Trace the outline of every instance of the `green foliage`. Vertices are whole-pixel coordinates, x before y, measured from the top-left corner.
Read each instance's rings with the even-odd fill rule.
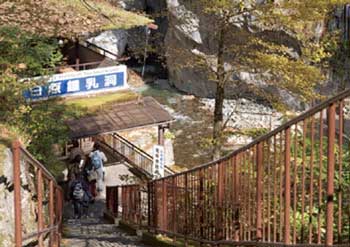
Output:
[[[291,217],[291,224],[294,224],[294,210],[297,217],[295,223],[299,238],[304,235],[304,240],[307,239],[309,228],[308,229],[310,223],[313,229],[317,229],[318,223],[318,217],[321,213],[320,222],[321,220],[321,232],[325,233],[325,221],[326,203],[327,165],[328,158],[327,155],[327,148],[328,142],[327,137],[322,137],[322,146],[320,146],[320,139],[316,137],[313,143],[310,136],[306,136],[305,141],[305,152],[303,152],[303,137],[301,133],[298,133],[297,140],[297,150],[294,143],[292,143],[292,152],[291,157],[295,157],[296,152],[296,160],[293,159],[292,164],[293,170],[296,163],[297,167],[297,174],[292,173],[292,184],[296,183],[298,189],[299,197],[301,196],[302,174],[304,170],[305,176],[305,194],[304,215],[302,215],[302,204],[300,200],[297,200],[297,209],[292,208]],[[349,143],[347,142],[342,145],[342,153],[340,153],[340,147],[338,143],[335,144],[335,156],[334,187],[335,185],[334,208],[335,212],[339,212],[339,192],[342,191],[343,199],[342,206],[343,210],[348,210],[347,201],[349,199],[350,177],[350,158]],[[323,184],[321,188],[322,196],[322,206],[319,206],[318,200],[315,200],[319,195],[318,190],[320,189],[319,184],[319,180],[320,176]],[[314,186],[313,200],[313,206],[310,210],[310,196],[309,192],[311,182]],[[339,168],[340,160],[342,164],[342,172],[340,173]],[[343,212],[343,220],[347,217],[345,212]],[[339,234],[337,232],[336,221],[335,224],[335,234]],[[313,180],[311,180],[311,170],[312,168]],[[320,156],[320,150],[322,150],[322,156]],[[347,228],[348,226],[343,225],[343,228]],[[292,138],[293,140],[295,137],[295,132]],[[340,237],[346,238],[346,235]]]
[[[13,73],[20,77],[30,77],[47,74],[47,69],[55,67],[62,59],[62,55],[58,49],[58,44],[56,40],[45,38],[35,35],[30,35],[16,28],[8,26],[4,26],[0,28],[0,52],[1,56],[0,59],[1,69],[11,69]]]
[[[164,137],[167,139],[171,140],[175,139],[175,137],[174,133],[173,133],[169,130],[168,130],[164,133]]]
[[[327,37],[318,37],[316,31],[317,24],[325,24],[331,11],[340,4],[347,3],[342,0],[300,0],[290,1],[286,0],[276,1],[233,0],[200,0],[189,3],[194,11],[204,18],[210,25],[202,25],[201,29],[207,28],[210,34],[209,41],[205,40],[190,51],[180,51],[178,60],[181,68],[189,66],[207,75],[208,80],[216,83],[213,141],[214,157],[218,158],[223,127],[223,117],[222,108],[225,92],[225,86],[240,88],[247,88],[247,92],[264,99],[280,110],[287,110],[288,108],[279,92],[287,93],[293,96],[302,103],[308,103],[320,98],[315,89],[326,80],[322,69],[328,66],[328,60],[332,55],[331,47],[333,42],[327,42]],[[248,72],[256,79],[257,83],[250,83],[233,74],[238,75],[242,72]],[[242,90],[236,90],[235,97],[240,97]],[[243,83],[247,84],[240,87]]]
[[[7,26],[4,26],[0,28],[0,82],[0,97],[1,101],[0,110],[0,121],[16,123],[16,118],[21,115],[30,110],[30,106],[24,101],[23,95],[23,91],[34,85],[34,81],[23,81],[20,79],[36,76],[48,74],[48,69],[53,68],[61,60],[62,56],[58,49],[57,41],[25,33],[16,28]]]
[[[326,0],[320,0],[310,1],[306,0],[286,1],[265,1],[261,3],[254,1],[208,0],[200,0],[200,4],[196,3],[191,4],[196,11],[205,14],[212,21],[210,27],[215,46],[219,47],[220,42],[223,42],[224,59],[219,59],[219,54],[205,54],[200,51],[191,58],[189,63],[194,67],[203,67],[212,72],[208,78],[220,84],[231,83],[241,83],[232,80],[230,74],[244,71],[259,75],[267,84],[287,91],[306,103],[320,96],[315,93],[315,87],[323,82],[325,78],[322,69],[328,66],[330,57],[334,54],[339,46],[333,46],[340,35],[332,33],[333,41],[328,34],[317,40],[315,33],[316,25],[322,22],[326,23],[330,12],[337,6],[346,2],[341,0],[330,1]],[[275,104],[280,100],[278,95],[268,93],[258,87],[250,85],[251,91]],[[220,67],[226,62],[231,65],[233,69],[226,69],[225,76],[220,76]],[[234,25],[241,26],[235,30]]]
[[[257,138],[269,132],[269,129],[265,128],[253,128],[249,129],[245,129],[241,130],[241,133],[244,135],[249,136],[255,139],[256,138]]]
[[[61,143],[67,139],[67,130],[64,121],[68,116],[77,115],[77,111],[71,107],[69,108],[55,101],[50,101],[34,104],[25,101],[23,95],[23,91],[40,82],[32,81],[28,78],[39,76],[48,75],[48,71],[56,66],[60,61],[62,56],[58,49],[58,45],[56,40],[41,37],[23,32],[16,28],[3,25],[0,29],[0,97],[1,101],[0,108],[0,121],[4,123],[8,128],[15,129],[22,133],[25,133],[25,141],[29,144],[28,148],[35,156],[39,160],[47,164],[50,164],[49,168],[56,167],[57,161],[52,152],[52,145],[56,143]]]
[[[29,151],[34,154],[37,159],[47,164],[49,168],[53,168],[57,165],[60,165],[53,151],[53,145],[57,144],[61,146],[68,140],[69,134],[67,125],[65,123],[66,120],[84,115],[87,113],[81,108],[74,106],[68,106],[56,100],[50,100],[48,101],[44,101],[37,104],[33,105],[30,111],[20,117],[17,124],[30,136],[31,141],[28,147]]]

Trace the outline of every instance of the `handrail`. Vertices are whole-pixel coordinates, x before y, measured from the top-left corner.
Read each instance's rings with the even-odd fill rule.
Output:
[[[87,48],[94,47],[94,48],[102,51],[103,52],[102,55],[105,56],[105,54],[108,54],[113,56],[117,60],[119,56],[118,55],[95,44],[88,41],[84,41],[84,44],[85,42]]]
[[[121,140],[126,145],[140,153],[140,154],[153,161],[153,157],[149,154],[132,143],[120,135],[116,133],[113,133],[113,136],[116,137],[116,138]]]
[[[77,64],[73,64],[61,66],[56,67],[55,70],[63,69],[68,67],[73,69],[76,70],[80,71],[81,70],[86,70],[88,66],[92,66],[97,67],[103,62],[101,61],[97,61],[95,62],[81,63]]]
[[[15,242],[15,246],[19,247],[23,245],[25,241],[37,237],[39,247],[44,246],[44,235],[49,233],[49,246],[59,246],[61,240],[63,201],[63,192],[61,188],[57,183],[55,179],[49,171],[24,148],[21,145],[19,141],[14,141],[12,145],[13,159],[13,173],[14,195]],[[32,179],[27,174],[30,166],[34,168],[36,180],[32,180],[34,187],[30,189],[32,193],[36,193],[37,201],[37,231],[25,236],[23,236],[26,221],[22,222],[22,211],[25,210],[21,205],[23,200],[21,196],[23,188],[21,187],[22,179]],[[49,225],[45,226],[43,202],[45,194],[48,195],[48,211]],[[46,182],[48,186],[43,186]]]
[[[132,143],[120,135],[116,133],[112,133],[114,134],[112,135],[121,141],[130,148],[136,151],[142,156],[143,156],[148,159],[153,165],[153,157],[149,154]],[[174,174],[175,172],[170,167],[166,166],[164,168],[166,173],[170,174]]]
[[[170,177],[180,175],[191,172],[199,170],[207,167],[224,161],[229,159],[234,156],[245,151],[259,143],[265,141],[287,128],[313,115],[319,111],[323,109],[329,105],[346,97],[350,96],[350,89],[347,89],[339,94],[319,104],[305,112],[297,117],[290,120],[284,124],[269,132],[261,136],[254,140],[250,143],[240,148],[235,150],[221,158],[192,168],[175,174],[157,179],[162,180]]]
[[[53,176],[47,169],[45,166],[44,166],[38,161],[34,158],[32,154],[27,151],[26,149],[21,146],[19,146],[21,152],[34,163],[36,167],[40,168],[43,172],[44,175],[49,179],[53,181],[56,186],[58,186],[56,179]]]
[[[350,199],[350,185],[346,183],[346,173],[350,171],[348,147],[349,143],[345,136],[345,124],[349,122],[349,116],[345,114],[346,99],[350,99],[350,88],[316,106],[249,144],[219,159],[183,172],[148,182],[148,205],[132,205],[137,202],[129,201],[129,207],[148,207],[148,229],[170,235],[183,237],[186,241],[190,239],[203,243],[266,246],[339,246],[350,244],[350,229],[344,225],[350,224],[350,211],[347,204]],[[132,193],[125,186],[121,186],[122,193],[126,194],[126,200]]]
[[[145,175],[149,178],[152,178],[152,173],[147,169],[146,169],[145,165],[141,164],[134,159],[133,159],[130,157],[129,157],[119,149],[114,145],[115,143],[110,144],[103,141],[99,143],[104,146],[106,148],[110,149],[113,155],[115,152],[117,155],[123,159],[130,165],[141,173]],[[150,170],[152,168],[151,166]],[[147,167],[147,164],[146,165]]]

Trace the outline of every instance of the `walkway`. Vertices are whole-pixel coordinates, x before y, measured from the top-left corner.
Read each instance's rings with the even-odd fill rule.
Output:
[[[79,220],[73,219],[73,209],[70,203],[65,206],[64,211],[65,218],[63,228],[63,238],[60,246],[67,247],[117,247],[121,246],[134,247],[146,247],[146,245],[142,244],[137,236],[131,236],[124,232],[113,224],[110,224],[104,221],[103,216],[105,205],[104,199],[96,202],[94,204],[90,204],[89,213],[89,217]]]

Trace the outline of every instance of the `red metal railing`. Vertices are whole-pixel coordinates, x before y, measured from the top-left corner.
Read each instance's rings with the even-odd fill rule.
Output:
[[[20,247],[25,243],[37,241],[37,246],[41,247],[48,244],[50,246],[60,246],[62,221],[63,197],[62,189],[58,185],[54,178],[41,163],[36,160],[31,154],[22,147],[19,141],[15,141],[12,148],[13,154],[13,171],[14,191],[15,225],[15,246]],[[36,215],[36,227],[28,226],[30,218],[24,218],[21,216],[30,216],[33,212],[30,206],[23,208],[22,202],[24,194],[30,193],[32,201],[36,201],[34,210]]]
[[[113,58],[111,59],[120,61],[118,60],[120,59],[118,55],[99,46],[95,44],[88,41],[83,42],[85,43],[81,43],[86,47],[96,51],[98,53],[106,57]]]
[[[120,217],[126,223],[135,226],[139,227],[148,225],[147,218],[148,220],[148,207],[147,200],[148,196],[147,191],[142,185],[126,185],[122,186],[118,186],[106,187],[106,204],[108,212],[115,217]]]
[[[119,160],[123,160],[142,174],[148,178],[152,178],[152,170],[153,160],[151,156],[129,142],[120,136],[116,134],[112,134],[107,136],[104,140],[100,142],[103,148],[107,150]]]
[[[55,71],[59,71],[64,69],[66,68],[70,68],[77,71],[93,69],[97,68],[101,65],[102,61],[97,61],[95,62],[81,63],[77,64],[73,64],[62,66],[57,67],[56,66]]]
[[[147,205],[148,229],[176,236],[180,236],[186,240],[193,240],[212,245],[293,246],[350,246],[350,141],[348,135],[350,131],[350,89],[328,100],[249,144],[214,162],[177,174],[149,182],[148,187],[148,201]],[[139,201],[129,200],[134,192],[129,187],[122,187],[124,209],[139,207]]]
[[[107,186],[106,189],[106,206],[107,210],[112,216],[116,217],[120,216],[118,215],[119,209],[119,186],[112,186],[114,187]]]

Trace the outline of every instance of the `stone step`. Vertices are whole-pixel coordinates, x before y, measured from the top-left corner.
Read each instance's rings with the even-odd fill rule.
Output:
[[[82,222],[72,220],[64,224],[62,246],[72,246],[83,247],[87,246],[92,247],[116,247],[120,246],[139,247],[145,247],[145,245],[141,244],[139,238],[136,236],[131,236],[121,230],[116,226],[111,224],[95,223],[90,223],[86,221]]]

